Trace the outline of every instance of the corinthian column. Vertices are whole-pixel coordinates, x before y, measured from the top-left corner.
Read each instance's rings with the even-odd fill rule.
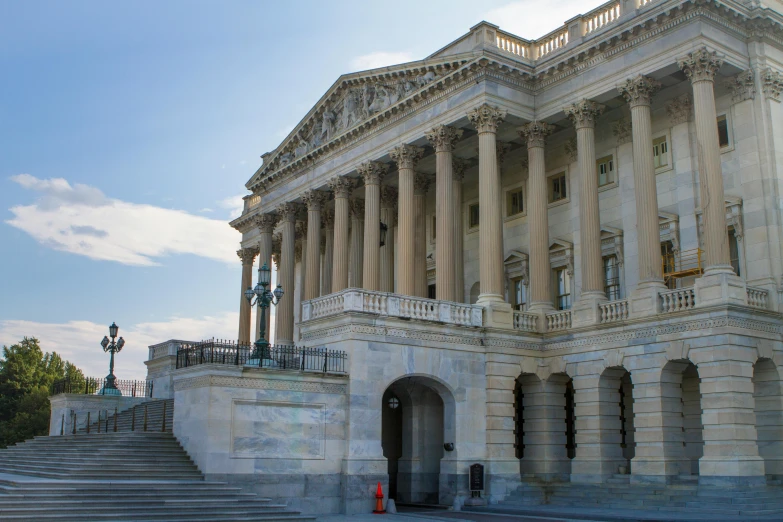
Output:
[[[529,311],[543,313],[553,309],[551,287],[551,283],[549,252],[549,235],[547,199],[547,188],[545,158],[545,139],[553,130],[552,126],[543,122],[532,121],[521,128],[520,134],[527,143],[528,153],[528,190],[529,250],[530,282],[530,298]]]
[[[277,222],[276,214],[272,213],[267,213],[256,216],[255,223],[259,230],[259,267],[267,266],[270,270],[270,275],[272,268],[272,234]],[[256,331],[255,340],[260,339],[261,335],[261,314],[257,314],[256,321]],[[270,331],[270,327],[271,313],[266,314],[265,334],[268,338]]]
[[[420,297],[427,297],[428,293],[426,250],[426,196],[430,181],[423,174],[417,173],[414,182],[414,194],[413,201],[415,225],[414,254],[414,295]]]
[[[280,266],[278,272],[278,281],[286,294],[276,308],[276,329],[275,344],[293,344],[294,311],[295,291],[294,283],[295,277],[295,250],[296,216],[299,209],[298,205],[294,203],[284,203],[276,209],[281,223],[282,241],[281,245]]]
[[[322,208],[328,197],[324,192],[313,190],[308,190],[301,196],[307,207],[308,215],[307,240],[307,250],[310,254],[304,262],[306,263],[305,271],[306,277],[304,281],[304,300],[310,300],[319,297],[320,291],[320,258],[321,236],[321,214]]]
[[[253,286],[252,280],[253,264],[255,258],[258,253],[258,248],[253,247],[243,248],[237,251],[238,256],[242,262],[241,294],[238,341],[241,344],[250,344],[250,338],[251,312],[251,307],[244,295],[246,289]]]
[[[454,209],[452,151],[464,132],[461,130],[440,124],[425,135],[435,149],[436,153],[436,264],[436,296],[438,300],[454,301],[455,294],[454,237],[453,229]]]
[[[350,249],[349,272],[349,286],[352,288],[361,288],[363,280],[363,269],[364,231],[365,207],[364,200],[355,198],[350,201],[351,215]]]
[[[410,296],[416,295],[414,279],[415,265],[415,235],[416,225],[414,203],[415,166],[423,153],[423,149],[409,145],[403,144],[390,151],[391,159],[397,163],[398,171],[398,254],[398,270],[397,293]]]
[[[477,302],[487,309],[485,325],[504,328],[512,328],[512,317],[511,306],[504,301],[503,231],[502,227],[500,171],[498,165],[498,152],[496,144],[496,134],[499,124],[505,117],[505,111],[485,104],[468,113],[468,117],[478,131],[479,145],[479,206],[480,240],[480,294]]]
[[[334,248],[334,212],[330,210],[325,210],[322,214],[322,222],[324,226],[325,242],[323,262],[322,273],[321,288],[320,292],[322,296],[330,294],[332,290],[332,279]]]
[[[335,177],[329,181],[329,187],[333,191],[335,200],[334,223],[334,254],[332,268],[332,292],[338,292],[348,287],[349,263],[350,258],[349,254],[350,196],[354,186],[353,180],[345,177]]]
[[[454,243],[455,287],[454,301],[461,303],[465,301],[464,296],[464,244],[462,206],[462,185],[464,178],[464,174],[469,165],[469,161],[459,158],[454,157],[453,160],[453,189],[454,211],[452,222],[453,226]]]
[[[356,169],[363,178],[365,186],[365,227],[362,288],[377,292],[380,288],[380,186],[389,165],[376,162],[365,162]]]
[[[380,247],[380,283],[379,290],[385,292],[394,292],[394,238],[395,210],[397,203],[397,190],[388,186],[381,187],[380,201],[381,199],[381,206],[380,221],[387,226],[387,231],[384,246]]]
[[[598,183],[595,150],[595,120],[604,111],[604,106],[589,100],[584,100],[563,109],[575,125],[577,137],[577,149],[580,178],[580,227],[582,291],[575,309],[574,324],[592,324],[599,321],[598,302],[606,300],[604,289],[604,277],[601,252]]]

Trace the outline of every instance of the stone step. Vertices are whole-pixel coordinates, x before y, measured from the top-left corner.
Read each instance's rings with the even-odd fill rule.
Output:
[[[105,515],[93,515],[90,520],[95,521],[128,522],[133,522],[137,520],[158,520],[168,522],[190,522],[196,520],[207,520],[211,522],[242,522],[246,521],[261,522],[287,522],[292,521],[312,522],[317,519],[311,516],[291,514],[279,515],[266,514],[262,515],[257,514],[248,516],[228,515],[218,512],[199,515],[190,515],[186,517],[180,517],[175,513],[171,513],[162,518],[158,514],[151,518],[126,518],[120,513]],[[47,520],[63,522],[84,522],[84,518],[79,515],[75,516],[52,513],[54,514],[37,515],[36,520]],[[25,514],[4,517],[3,521],[15,521],[30,522],[29,516]]]

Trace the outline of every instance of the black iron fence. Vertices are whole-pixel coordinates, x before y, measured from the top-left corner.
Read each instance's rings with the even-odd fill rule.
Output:
[[[241,366],[246,365],[282,370],[344,374],[347,356],[345,352],[323,348],[316,348],[298,347],[291,345],[270,345],[256,358],[252,358],[255,347],[251,344],[239,344],[232,341],[214,340],[214,339],[188,345],[184,344],[177,350],[177,368],[183,368],[203,364],[220,364]]]
[[[54,382],[51,388],[51,394],[55,395],[63,393],[67,393],[91,395],[120,395],[128,397],[152,397],[153,389],[153,382],[141,380],[129,380],[115,379],[114,384],[114,388],[106,388],[107,378],[99,378],[87,377],[78,379],[61,379]]]

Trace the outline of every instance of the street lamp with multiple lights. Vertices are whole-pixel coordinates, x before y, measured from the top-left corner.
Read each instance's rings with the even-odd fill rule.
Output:
[[[114,321],[109,327],[109,333],[111,337],[111,342],[106,335],[101,342],[104,352],[110,352],[110,371],[105,380],[104,386],[98,394],[105,395],[121,395],[121,393],[115,385],[116,377],[114,374],[114,359],[115,353],[119,353],[122,349],[125,343],[124,339],[121,336],[115,343],[119,328]]]
[[[283,297],[284,291],[279,283],[273,292],[267,290],[271,283],[271,271],[265,263],[258,271],[258,282],[255,288],[249,287],[244,294],[251,306],[259,305],[261,317],[260,322],[260,333],[259,337],[254,344],[255,347],[247,364],[252,365],[260,365],[265,355],[268,359],[268,350],[269,342],[265,339],[266,331],[266,310],[271,305],[277,305]]]

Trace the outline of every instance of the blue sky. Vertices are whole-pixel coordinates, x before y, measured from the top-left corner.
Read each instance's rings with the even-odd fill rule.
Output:
[[[100,1],[0,2],[0,253],[0,344],[12,344],[25,335],[41,338],[44,350],[56,350],[93,375],[104,375],[108,361],[98,345],[109,324],[116,320],[127,343],[117,362],[119,378],[144,378],[147,345],[173,338],[236,337],[241,266],[235,254],[240,236],[226,224],[241,204],[245,183],[260,163],[259,155],[275,148],[340,74],[423,58],[465,33],[483,18],[523,37],[536,38],[601,2],[539,1],[340,2],[162,1],[110,2]]]

